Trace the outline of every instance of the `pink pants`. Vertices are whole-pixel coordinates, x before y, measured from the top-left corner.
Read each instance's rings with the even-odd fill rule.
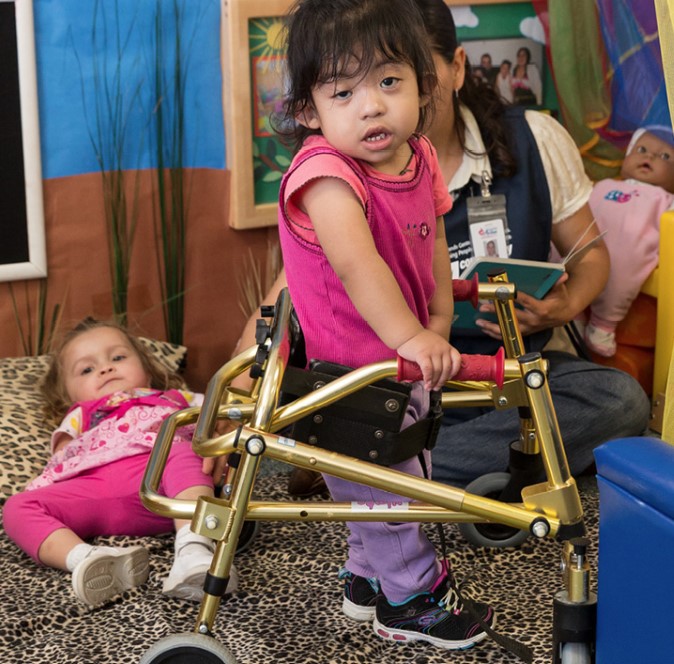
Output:
[[[97,468],[88,470],[72,478],[41,488],[16,494],[8,499],[3,510],[4,527],[7,534],[20,548],[39,563],[38,552],[44,540],[53,532],[61,528],[68,528],[84,539],[102,535],[147,536],[173,531],[173,520],[151,513],[140,501],[139,491],[150,453],[121,459]],[[163,475],[159,492],[171,498],[194,486],[213,486],[212,478],[201,471],[202,459],[192,451],[190,442],[173,444]]]

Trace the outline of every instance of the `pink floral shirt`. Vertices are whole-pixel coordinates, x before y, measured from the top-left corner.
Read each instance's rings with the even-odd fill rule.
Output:
[[[138,388],[131,391],[116,392],[101,399],[75,404],[67,414],[59,427],[53,432],[51,442],[52,453],[56,441],[62,432],[73,438],[52,456],[41,474],[27,485],[26,490],[37,489],[75,476],[84,471],[130,456],[149,453],[153,446],[162,421],[172,413],[188,407],[201,405],[204,396],[184,390],[161,391],[148,388]],[[192,427],[183,427],[176,432],[176,439],[191,442]]]

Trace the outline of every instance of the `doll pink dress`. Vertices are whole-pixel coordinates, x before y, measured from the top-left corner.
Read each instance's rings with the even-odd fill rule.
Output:
[[[609,254],[611,263],[609,279],[605,288],[591,305],[591,321],[598,320],[603,328],[614,328],[624,317],[643,284],[658,263],[660,216],[674,204],[674,195],[660,187],[631,179],[625,180],[605,179],[596,184],[590,197],[589,203],[600,231],[607,231],[604,238]]]

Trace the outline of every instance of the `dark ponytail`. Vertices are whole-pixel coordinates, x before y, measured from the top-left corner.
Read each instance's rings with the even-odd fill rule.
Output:
[[[466,65],[467,70],[463,86],[459,92],[458,100],[453,95],[456,129],[461,145],[465,152],[465,124],[459,110],[459,100],[474,114],[483,139],[486,152],[495,174],[503,176],[512,176],[516,171],[517,165],[509,143],[508,132],[503,120],[506,104],[492,87],[484,85],[478,86],[470,74],[470,64],[467,60]],[[458,43],[454,21],[450,10],[443,0],[414,0],[421,11],[432,49],[448,63],[453,62]]]

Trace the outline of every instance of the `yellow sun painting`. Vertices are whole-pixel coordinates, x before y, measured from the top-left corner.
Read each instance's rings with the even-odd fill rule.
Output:
[[[260,56],[279,55],[283,53],[283,22],[279,17],[273,18],[256,18],[251,20],[249,25],[250,53],[251,56]]]

